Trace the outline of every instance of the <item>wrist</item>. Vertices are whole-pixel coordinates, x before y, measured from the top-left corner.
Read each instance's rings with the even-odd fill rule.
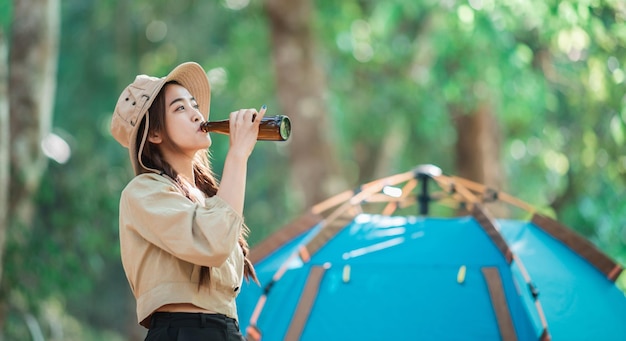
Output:
[[[246,153],[245,151],[234,149],[230,149],[227,153],[226,158],[235,161],[246,163],[249,157],[249,153]]]

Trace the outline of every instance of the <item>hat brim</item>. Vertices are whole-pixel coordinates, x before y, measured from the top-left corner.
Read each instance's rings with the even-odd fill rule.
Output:
[[[133,131],[131,136],[129,150],[135,176],[147,172],[159,172],[161,171],[144,166],[141,160],[142,151],[145,144],[149,127],[149,117],[148,110],[164,85],[169,82],[175,81],[185,87],[195,99],[198,104],[199,109],[205,120],[208,120],[210,108],[210,85],[205,71],[200,65],[194,62],[187,62],[177,66],[166,76],[160,79],[160,84],[154,90],[150,98],[145,105],[145,109],[138,121],[138,128]],[[140,122],[145,119],[145,123],[143,131],[139,132]],[[139,133],[143,135],[141,140],[137,145],[137,137]]]

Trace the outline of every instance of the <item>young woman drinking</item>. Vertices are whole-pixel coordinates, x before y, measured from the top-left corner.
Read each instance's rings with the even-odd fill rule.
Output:
[[[135,175],[121,193],[119,212],[119,228],[122,263],[132,291],[136,299],[138,323],[149,329],[145,340],[244,340],[238,325],[235,299],[239,292],[244,277],[257,281],[253,266],[246,257],[248,250],[246,239],[247,229],[243,222],[243,213],[248,159],[256,143],[261,119],[265,113],[265,105],[261,110],[243,109],[230,113],[230,143],[219,186],[212,172],[208,156],[211,138],[199,128],[202,121],[208,121],[210,101],[210,86],[205,72],[200,65],[190,62],[177,66],[167,76],[160,78],[140,75],[124,89],[117,102],[111,124],[111,133],[119,143],[128,149]]]

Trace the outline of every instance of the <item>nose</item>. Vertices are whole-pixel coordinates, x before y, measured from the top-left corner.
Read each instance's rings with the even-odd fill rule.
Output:
[[[199,113],[193,116],[193,122],[203,121],[203,118],[201,114]]]

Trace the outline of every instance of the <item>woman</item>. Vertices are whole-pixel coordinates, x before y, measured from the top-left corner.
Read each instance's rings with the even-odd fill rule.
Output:
[[[137,317],[140,324],[149,329],[146,340],[243,340],[237,321],[236,299],[244,277],[258,282],[252,266],[247,257],[248,247],[245,239],[247,231],[242,218],[246,183],[247,161],[256,143],[260,120],[265,113],[265,105],[261,110],[243,109],[230,113],[230,143],[219,187],[211,171],[207,149],[211,144],[210,136],[200,130],[200,123],[209,119],[210,87],[204,70],[198,64],[190,62],[178,66],[162,79],[140,74],[120,95],[111,121],[111,132],[118,142],[128,149],[135,175],[121,194],[119,212],[121,256],[125,272],[137,303]]]

